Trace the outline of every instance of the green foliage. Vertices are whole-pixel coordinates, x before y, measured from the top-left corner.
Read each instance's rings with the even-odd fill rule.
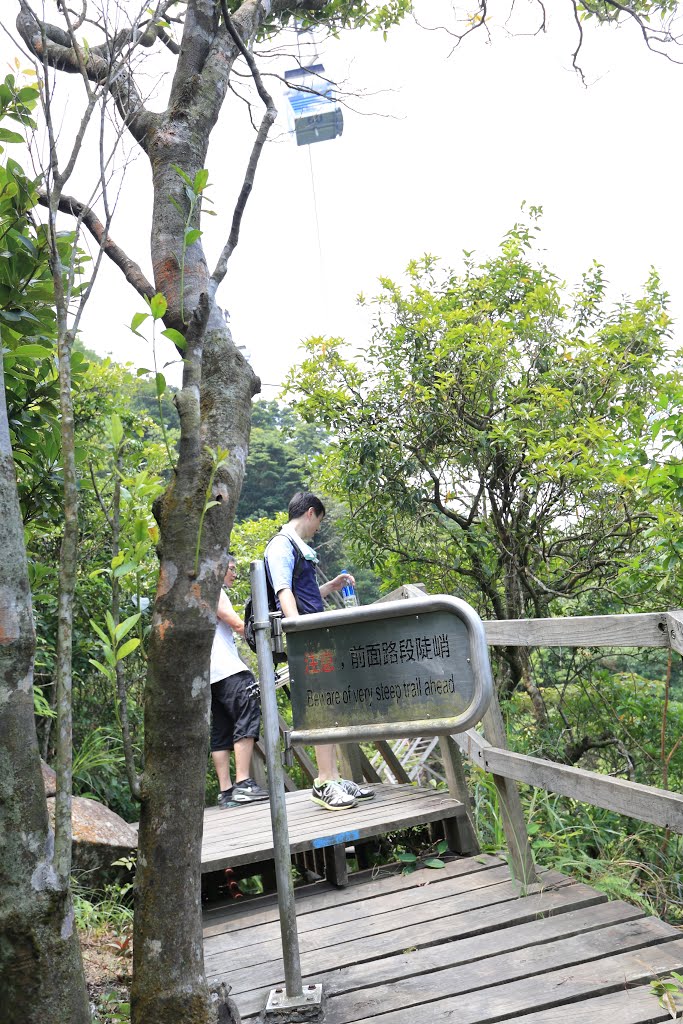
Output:
[[[443,869],[445,866],[445,861],[441,859],[441,856],[436,856],[428,852],[420,856],[412,851],[401,851],[396,854],[397,861],[403,865],[402,874],[409,874],[422,867],[434,869]],[[442,840],[435,845],[435,853],[439,855],[445,854],[448,850],[448,841]]]
[[[679,406],[682,359],[667,352],[670,327],[666,294],[653,270],[639,299],[606,305],[604,270],[595,263],[568,299],[556,276],[533,257],[539,211],[531,207],[529,219],[507,232],[497,257],[478,263],[466,252],[462,274],[442,270],[430,255],[409,265],[407,289],[385,278],[377,300],[372,340],[360,359],[354,359],[341,339],[311,339],[304,345],[306,358],[287,383],[297,411],[310,422],[322,423],[334,437],[316,467],[325,490],[346,503],[351,511],[341,527],[364,563],[380,571],[387,589],[418,577],[434,592],[459,592],[486,617],[513,618],[547,615],[590,594],[593,602],[602,594],[622,604],[645,600],[654,580],[678,590],[682,578],[676,569],[665,583],[646,536],[660,515],[671,518],[670,538],[680,533],[681,507],[658,494],[658,509],[648,479],[652,469],[654,440]]]
[[[297,491],[312,488],[310,461],[324,449],[326,435],[319,426],[307,424],[291,410],[276,401],[256,401],[252,408],[252,424],[249,451],[244,482],[237,511],[237,522],[249,518],[270,518],[287,509],[290,498]]]
[[[653,995],[657,997],[660,1006],[670,1014],[673,1020],[679,1020],[679,1013],[683,1014],[683,975],[673,971],[665,978],[653,980],[650,985]]]
[[[0,340],[2,350],[10,435],[17,471],[20,502],[24,524],[53,522],[58,515],[61,484],[59,414],[59,394],[56,363],[56,324],[53,283],[49,262],[49,245],[46,227],[36,224],[31,212],[37,203],[36,181],[28,178],[16,160],[8,157],[0,168]],[[8,116],[27,128],[36,127],[29,114],[40,96],[35,85],[17,86],[13,75],[8,75],[0,86],[0,121]],[[75,390],[80,387],[87,364],[81,353],[75,352],[72,359],[72,373]],[[57,242],[64,264],[68,264],[72,254],[73,234],[60,233]],[[2,128],[0,132],[0,142],[11,143],[23,141],[23,135]],[[82,275],[86,260],[85,253],[75,253],[75,272]]]

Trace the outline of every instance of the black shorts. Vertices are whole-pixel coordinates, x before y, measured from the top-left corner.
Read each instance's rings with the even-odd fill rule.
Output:
[[[211,751],[233,750],[235,742],[245,738],[258,738],[261,718],[259,702],[254,695],[257,684],[251,671],[245,670],[211,684]]]

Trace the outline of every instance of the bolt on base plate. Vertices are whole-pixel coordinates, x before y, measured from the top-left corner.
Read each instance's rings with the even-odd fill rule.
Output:
[[[284,986],[273,989],[269,995],[264,1012],[264,1021],[275,1021],[286,1017],[287,1021],[305,1021],[319,1019],[322,1013],[322,984],[311,985],[303,984],[302,993],[289,997]]]

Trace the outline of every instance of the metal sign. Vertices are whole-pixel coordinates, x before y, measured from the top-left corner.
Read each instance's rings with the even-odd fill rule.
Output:
[[[492,680],[483,623],[468,604],[450,596],[433,596],[422,599],[404,600],[285,619],[282,624],[287,637],[293,720],[292,742],[327,742],[466,731],[482,718],[492,694]]]

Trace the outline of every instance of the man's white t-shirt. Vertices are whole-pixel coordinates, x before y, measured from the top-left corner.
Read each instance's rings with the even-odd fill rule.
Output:
[[[248,668],[238,655],[233,632],[230,626],[218,618],[211,654],[210,671],[210,680],[211,684],[240,672],[248,671]],[[227,595],[224,595],[232,611],[232,606]]]

